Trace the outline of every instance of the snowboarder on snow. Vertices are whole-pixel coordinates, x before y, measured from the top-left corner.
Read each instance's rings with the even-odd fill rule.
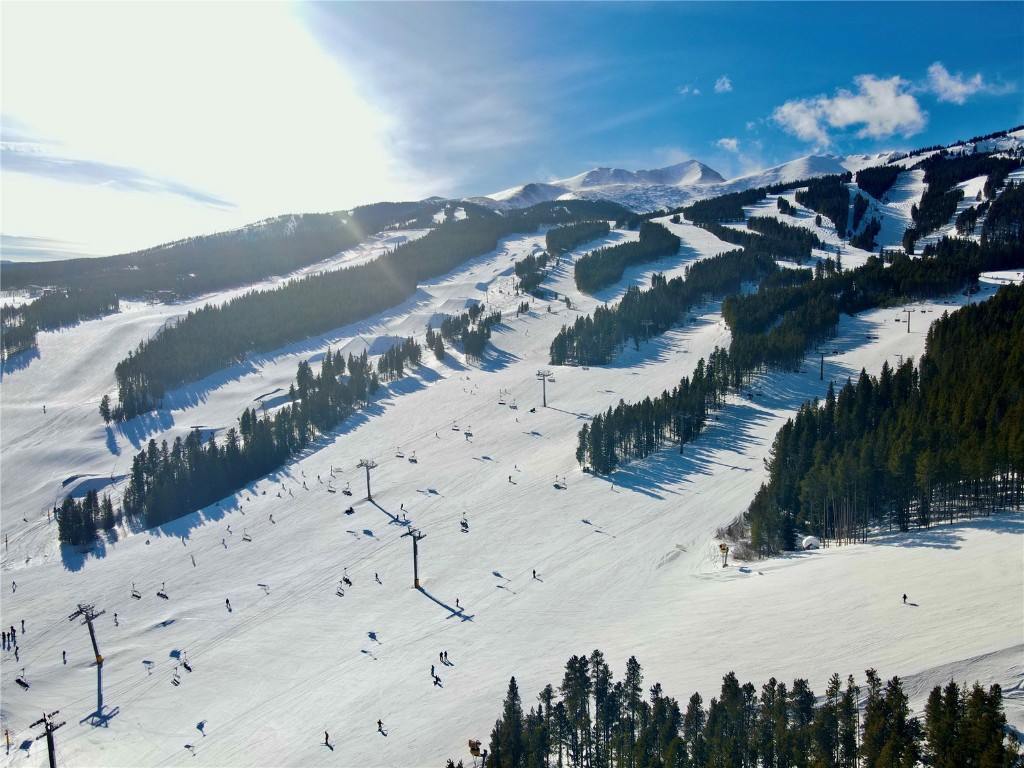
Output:
[[[230,611],[231,610],[231,606],[229,598],[225,600],[226,608],[226,609]]]
[[[325,745],[329,745],[329,735],[327,731],[325,731],[325,738],[324,743]]]

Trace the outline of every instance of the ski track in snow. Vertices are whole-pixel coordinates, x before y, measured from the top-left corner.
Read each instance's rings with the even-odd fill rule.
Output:
[[[106,430],[96,412],[101,395],[113,392],[113,366],[142,339],[189,306],[129,304],[119,314],[39,337],[39,358],[3,377],[2,532],[10,537],[0,572],[3,623],[18,626],[21,661],[4,651],[1,717],[13,740],[5,765],[45,765],[47,753],[29,726],[44,711],[61,710],[57,757],[72,765],[435,765],[468,757],[467,738],[487,740],[512,674],[527,705],[546,683],[559,684],[566,659],[600,647],[618,678],[635,653],[647,680],[683,702],[697,689],[708,702],[730,669],[744,682],[806,677],[819,694],[831,673],[904,677],[918,713],[931,686],[955,680],[1003,685],[1010,722],[1023,728],[1021,664],[1024,618],[1022,515],[1008,515],[764,561],[720,566],[714,531],[742,512],[765,477],[764,462],[776,432],[806,398],[824,396],[827,385],[922,353],[928,321],[968,300],[960,295],[913,305],[910,317],[893,307],[843,318],[819,379],[819,359],[811,356],[798,372],[774,372],[733,398],[682,456],[672,447],[603,479],[582,473],[573,459],[577,430],[594,413],[670,389],[729,335],[715,304],[694,309],[692,320],[598,368],[547,366],[548,345],[558,329],[658,272],[675,277],[691,262],[734,248],[691,224],[665,224],[684,241],[679,256],[628,270],[621,282],[591,298],[575,291],[569,259],[553,268],[546,286],[573,302],[533,300],[530,313],[516,318],[512,263],[543,246],[543,234],[507,238],[498,249],[426,284],[405,304],[362,322],[259,356],[169,395],[170,408]],[[60,549],[46,511],[69,489],[110,484],[119,491],[134,454],[151,438],[170,441],[195,426],[221,433],[247,408],[286,392],[300,360],[320,361],[327,346],[357,353],[391,338],[422,335],[425,323],[477,301],[504,312],[482,364],[469,364],[457,354],[427,362],[297,459],[224,501],[155,530],[120,535],[87,555]],[[67,619],[80,601],[97,605],[104,717],[97,719],[97,676],[86,628]],[[421,591],[412,589],[412,552],[402,515],[427,536],[419,543]],[[360,458],[376,459],[368,502]],[[554,371],[543,409],[536,370]],[[982,284],[982,300],[1013,275],[991,275]],[[617,233],[569,258],[635,233]],[[800,210],[795,220],[813,227],[813,214]],[[846,249],[844,267],[866,257]],[[766,216],[776,207],[772,198],[755,209]],[[24,666],[30,690],[14,683]],[[354,584],[335,593],[345,572]]]

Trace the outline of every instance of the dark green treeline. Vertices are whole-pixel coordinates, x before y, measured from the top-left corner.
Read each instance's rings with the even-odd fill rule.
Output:
[[[963,687],[954,682],[932,689],[922,720],[911,716],[908,697],[898,676],[883,682],[874,669],[868,669],[863,690],[850,675],[845,682],[833,674],[823,697],[817,698],[806,679],[795,679],[791,686],[772,678],[758,690],[750,681],[741,685],[733,672],[724,676],[720,692],[706,707],[700,694],[694,693],[683,708],[656,683],[645,689],[643,671],[635,657],[629,658],[623,679],[616,681],[601,651],[573,657],[566,664],[561,686],[546,685],[528,711],[524,706],[515,677],[511,679],[503,706],[489,739],[487,765],[491,768],[552,768],[558,766],[589,768],[914,768],[922,764],[936,768],[1013,768],[1020,765],[1017,741],[1004,733],[1006,722],[1000,685]]]
[[[807,403],[777,434],[768,466],[770,479],[757,493],[747,513],[753,544],[764,554],[794,547],[797,530],[806,530],[828,539],[857,539],[870,526],[881,524],[901,529],[1024,505],[1024,286],[1006,286],[984,303],[965,307],[936,321],[929,330],[926,351],[918,366],[908,359],[894,371],[886,362],[876,379],[862,371],[856,383],[849,381],[836,393],[831,386],[824,401]]]

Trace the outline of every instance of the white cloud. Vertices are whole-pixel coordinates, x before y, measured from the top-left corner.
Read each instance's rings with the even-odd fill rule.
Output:
[[[872,75],[861,75],[855,78],[856,93],[841,88],[833,98],[821,96],[810,99],[789,100],[773,112],[773,119],[787,131],[806,141],[812,141],[825,148],[833,142],[827,128],[845,128],[860,126],[857,137],[884,138],[900,133],[906,138],[920,132],[926,126],[927,116],[921,109],[916,99],[908,90],[909,83],[897,76],[885,80]]]
[[[939,101],[963,104],[969,96],[979,92],[991,92],[996,89],[984,82],[981,74],[976,74],[972,77],[965,80],[962,73],[950,74],[941,62],[935,62],[928,69],[929,89],[937,95]]]
[[[721,138],[714,143],[719,147],[734,154],[739,154],[739,141],[735,138]]]
[[[831,144],[831,140],[822,124],[824,117],[823,110],[816,100],[805,99],[788,101],[773,111],[773,119],[782,126],[784,130],[795,135],[803,141],[812,141],[821,146],[827,146]]]
[[[716,93],[722,93],[729,92],[733,90],[732,84],[730,78],[726,75],[722,75],[716,80],[714,88]]]
[[[695,87],[688,85],[677,87],[677,93],[683,96],[692,95],[700,95],[701,91]]]

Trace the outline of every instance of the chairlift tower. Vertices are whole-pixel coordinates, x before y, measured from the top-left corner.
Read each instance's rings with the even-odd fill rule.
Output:
[[[105,611],[96,612],[94,606],[90,604],[78,604],[78,610],[68,617],[69,621],[73,621],[81,615],[88,628],[94,651],[97,666],[102,667],[103,662],[103,658],[99,651],[94,628],[92,622],[97,618],[105,613]]]
[[[907,314],[907,333],[910,334],[910,314],[916,311],[915,309],[905,309],[901,311]]]
[[[43,724],[45,732],[34,739],[37,741],[42,738],[46,738],[47,744],[49,763],[50,768],[56,768],[56,764],[55,747],[53,735],[54,731],[63,726],[66,722],[54,723],[51,719],[60,712],[57,710],[48,714],[44,713],[42,718],[31,724],[30,729]]]
[[[357,466],[366,469],[367,499],[372,500],[370,481],[370,471],[378,466],[376,462],[371,459],[361,459]]]
[[[826,351],[818,348],[817,353],[820,357],[820,361],[819,380],[823,381],[824,377],[823,375],[824,371],[824,357],[829,353]]]
[[[547,379],[552,376],[552,371],[545,369],[537,371],[536,377],[542,381],[542,406],[546,408],[546,387]]]
[[[417,529],[412,528],[401,536],[403,537],[408,536],[412,538],[413,542],[414,574],[414,580],[413,589],[420,589],[420,583],[418,577],[418,541],[425,538],[425,534],[423,534]]]

